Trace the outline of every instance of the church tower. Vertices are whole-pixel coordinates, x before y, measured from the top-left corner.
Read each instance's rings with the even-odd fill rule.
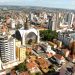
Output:
[[[30,23],[28,19],[28,17],[26,17],[26,20],[24,24],[24,29],[27,30],[30,28]]]

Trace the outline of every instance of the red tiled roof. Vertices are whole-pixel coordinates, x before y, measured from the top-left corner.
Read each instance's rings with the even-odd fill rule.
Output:
[[[37,60],[40,64],[44,64],[42,63],[46,62],[44,58],[42,57],[40,58],[38,58]]]
[[[41,57],[42,58],[38,58],[37,61],[38,61],[41,68],[47,68],[49,65],[47,61],[43,58]]]
[[[15,70],[11,70],[10,75],[16,75],[16,71]]]
[[[64,59],[64,57],[62,55],[56,54],[55,57],[60,60]]]
[[[47,53],[48,58],[49,57],[52,57],[53,55],[53,53]]]
[[[28,71],[24,72],[21,72],[20,75],[29,75]]]
[[[33,69],[31,68],[37,67],[37,64],[34,62],[30,62],[26,64],[28,69]]]

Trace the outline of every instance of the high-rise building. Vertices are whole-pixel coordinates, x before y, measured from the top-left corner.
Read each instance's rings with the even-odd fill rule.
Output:
[[[2,70],[2,62],[0,58],[0,70]]]
[[[64,15],[64,19],[63,23],[64,25],[68,25],[68,27],[72,27],[73,20],[74,18],[74,14],[72,13],[65,13]]]
[[[17,40],[16,39],[15,45],[18,47],[22,46],[21,45],[21,41]]]
[[[14,29],[16,25],[15,19],[14,21],[12,18],[11,24],[11,28]]]
[[[35,14],[31,13],[29,15],[29,20],[32,21],[33,21],[34,15]]]
[[[5,36],[0,36],[0,53],[1,61],[4,63],[11,62],[9,61],[14,61],[16,59],[15,52],[15,39],[11,37],[12,38],[8,38],[5,34]]]
[[[24,46],[19,46],[21,47],[16,47],[16,58],[20,61],[24,61],[26,58],[26,47]]]
[[[50,16],[48,16],[48,29],[55,30],[56,29],[54,17]]]
[[[53,21],[52,20],[52,16],[48,16],[48,29],[51,29],[52,31],[52,27]]]

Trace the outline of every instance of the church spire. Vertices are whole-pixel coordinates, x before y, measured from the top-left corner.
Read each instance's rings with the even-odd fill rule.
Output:
[[[30,28],[30,23],[28,19],[28,17],[26,17],[26,22],[24,24],[24,29],[26,30]]]

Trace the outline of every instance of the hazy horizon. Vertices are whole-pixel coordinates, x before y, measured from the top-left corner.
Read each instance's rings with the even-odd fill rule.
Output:
[[[20,6],[37,6],[46,7],[57,8],[70,9],[75,9],[75,0],[56,0],[58,1],[54,0],[1,0],[0,3],[0,5],[7,5]]]

